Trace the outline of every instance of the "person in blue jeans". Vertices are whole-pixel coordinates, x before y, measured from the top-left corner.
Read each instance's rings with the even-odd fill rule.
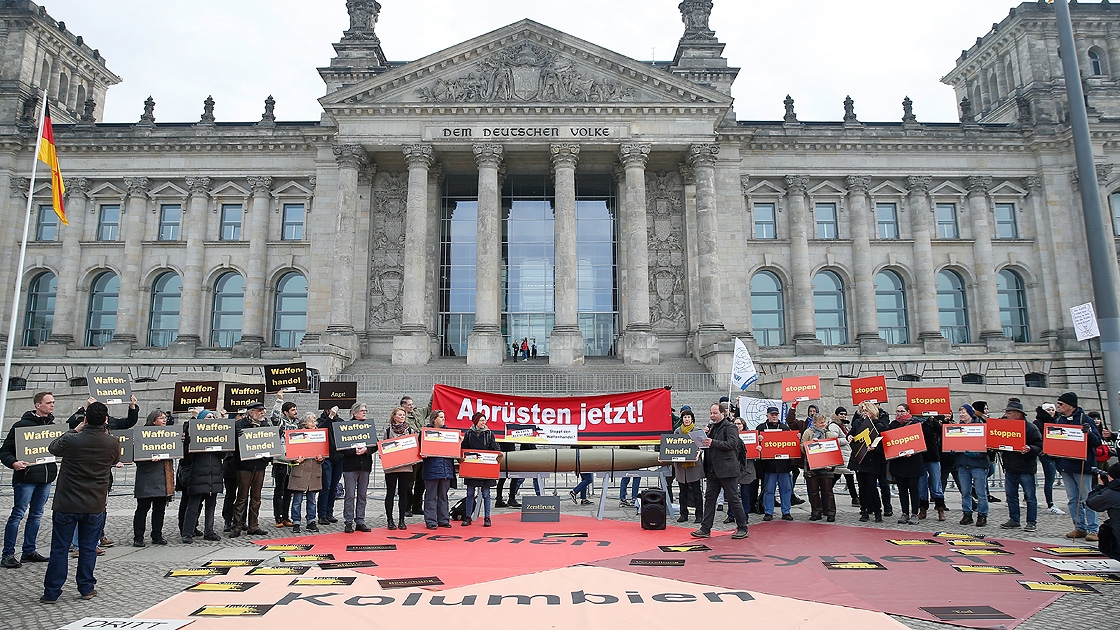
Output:
[[[0,462],[15,471],[12,477],[13,493],[13,507],[4,531],[3,548],[0,565],[6,568],[20,568],[23,562],[46,562],[47,558],[37,552],[36,543],[41,520],[52,483],[57,475],[57,467],[55,463],[34,464],[17,458],[15,447],[15,436],[17,429],[54,424],[53,410],[55,402],[52,392],[37,392],[33,399],[35,409],[25,412],[19,421],[13,424],[0,448]],[[22,547],[22,555],[18,560],[15,556],[15,547],[21,521],[27,516]]]
[[[1052,514],[1061,515],[1066,513],[1054,505],[1053,495],[1054,483],[1058,475],[1056,465],[1053,458],[1045,454],[1039,454],[1039,462],[1044,472],[1044,484],[1043,488],[1047,511]],[[1057,414],[1056,404],[1049,402],[1044,402],[1041,406],[1036,408],[1036,415],[1034,423],[1041,433],[1047,423],[1055,423]]]
[[[775,488],[777,488],[783,520],[793,520],[791,513],[792,479],[792,462],[787,459],[783,460],[770,459],[762,461],[764,495],[763,500],[764,513],[763,521],[772,521],[775,504]],[[789,430],[788,425],[780,421],[778,407],[768,407],[766,422],[756,427],[760,431],[770,431]]]
[[[323,411],[317,422],[317,427],[328,429],[328,438],[329,456],[321,462],[322,478],[322,489],[319,493],[317,501],[318,525],[329,525],[339,520],[333,515],[337,498],[336,489],[342,478],[342,455],[335,446],[332,425],[337,421],[338,407],[333,407]]]
[[[1074,525],[1074,530],[1066,534],[1066,538],[1074,539],[1083,538],[1090,542],[1097,542],[1099,526],[1097,513],[1086,506],[1086,500],[1093,483],[1093,476],[1090,471],[1095,465],[1095,448],[1101,444],[1101,439],[1092,420],[1078,405],[1078,396],[1072,392],[1067,392],[1059,396],[1057,406],[1058,415],[1055,422],[1059,424],[1080,425],[1084,433],[1086,446],[1085,458],[1079,459],[1060,457],[1055,459],[1056,468],[1062,477],[1068,500],[1068,510]]]
[[[960,481],[959,489],[962,497],[962,510],[963,514],[960,525],[969,525],[973,523],[973,492],[977,498],[975,525],[979,527],[987,526],[988,506],[988,494],[987,483],[989,460],[986,451],[958,453],[956,459],[958,476]],[[983,423],[983,419],[976,415],[971,405],[963,404],[959,409],[959,420],[960,424]]]
[[[591,501],[587,499],[587,489],[593,483],[594,477],[592,473],[580,473],[581,480],[569,493],[570,497],[576,505],[592,505]],[[587,446],[573,446],[572,448],[578,450],[591,448]],[[577,463],[578,461],[578,452],[577,454]]]
[[[1019,400],[1013,398],[1008,401],[1005,411],[1005,418],[1022,422],[1024,426],[1025,446],[1021,451],[1001,451],[1001,459],[1005,472],[1005,496],[1009,513],[1009,520],[1000,526],[1004,529],[1014,529],[1020,527],[1020,515],[1019,488],[1021,487],[1027,503],[1027,516],[1024,531],[1031,532],[1036,531],[1038,507],[1036,495],[1036,482],[1037,459],[1042,449],[1042,438],[1037,426],[1026,420],[1024,408]]]

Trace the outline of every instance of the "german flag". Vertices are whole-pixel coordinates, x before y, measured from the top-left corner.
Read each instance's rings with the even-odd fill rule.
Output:
[[[63,225],[68,225],[64,207],[63,198],[65,191],[63,180],[59,167],[52,126],[48,104],[45,109],[41,132],[40,144],[37,158],[51,167],[52,206],[54,211]]]

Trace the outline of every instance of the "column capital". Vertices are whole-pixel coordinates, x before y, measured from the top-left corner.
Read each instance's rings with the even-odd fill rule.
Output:
[[[1040,190],[1043,186],[1043,178],[1039,176],[1030,176],[1022,178],[1023,185],[1029,190],[1033,192]]]
[[[434,162],[434,151],[432,146],[428,144],[418,144],[410,144],[402,146],[402,151],[409,168],[420,167],[427,169],[431,167]]]
[[[25,177],[13,177],[10,181],[10,191],[13,196],[22,196],[26,198],[29,194],[30,188],[30,179]]]
[[[626,143],[620,145],[620,159],[624,167],[628,168],[632,166],[645,169],[652,146],[650,143]]]
[[[273,178],[269,176],[252,176],[246,178],[253,195],[267,196],[271,191],[271,189]]]
[[[212,180],[208,177],[187,177],[185,181],[192,196],[204,196],[208,195],[212,185]]]
[[[338,166],[348,168],[358,169],[368,161],[368,157],[363,147],[359,144],[337,144],[333,146],[333,150]]]
[[[696,181],[695,178],[695,170],[690,164],[679,164],[678,169],[682,180],[682,184],[686,186],[695,185]]]
[[[80,197],[89,191],[92,182],[90,179],[83,177],[66,177],[64,180],[64,185],[67,192],[72,195]]]
[[[491,143],[482,143],[473,145],[473,150],[475,157],[476,163],[480,168],[485,167],[498,168],[503,160],[504,153],[504,149],[501,144]]]
[[[789,175],[785,177],[787,191],[787,195],[806,194],[809,177],[805,175]]]
[[[559,168],[563,167],[570,168],[576,168],[580,154],[580,145],[577,143],[554,143],[550,145],[550,157],[553,168]]]
[[[693,168],[708,167],[714,167],[717,160],[720,149],[720,145],[713,143],[699,143],[690,145],[687,158],[688,162]]]
[[[846,178],[846,184],[850,194],[866,194],[869,188],[871,179],[870,176],[862,175],[851,175]]]
[[[915,195],[927,193],[932,180],[932,176],[910,176],[906,179],[910,194]]]
[[[149,178],[145,177],[125,177],[124,182],[130,197],[137,196],[146,196],[150,189],[151,183]]]
[[[988,189],[992,182],[992,177],[988,176],[970,176],[965,179],[970,193],[983,194],[987,193]]]

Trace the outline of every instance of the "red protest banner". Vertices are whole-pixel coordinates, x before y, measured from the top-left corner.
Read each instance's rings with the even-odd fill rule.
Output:
[[[419,437],[415,434],[410,434],[399,437],[382,440],[377,443],[377,450],[380,454],[383,469],[388,472],[392,472],[396,468],[410,465],[421,461],[419,450]]]
[[[885,376],[881,375],[863,378],[853,379],[850,384],[853,405],[857,405],[862,402],[867,401],[871,401],[877,403],[882,403],[888,401]]]
[[[447,427],[457,429],[469,429],[471,415],[480,411],[486,414],[489,428],[499,438],[505,438],[506,424],[571,426],[577,428],[578,444],[660,444],[660,434],[673,432],[671,416],[671,392],[663,388],[634,392],[594,396],[555,398],[515,396],[461,389],[438,384],[433,387],[433,408],[447,410]]]
[[[815,375],[811,376],[782,378],[782,399],[784,402],[795,401],[802,401],[820,398],[820,381],[819,376]]]
[[[1046,423],[1044,427],[1043,436],[1043,453],[1052,456],[1074,459],[1085,459],[1087,454],[1086,438],[1082,427],[1077,425],[1059,424]]]
[[[912,423],[907,426],[885,431],[881,434],[884,451],[884,457],[888,460],[924,452],[927,448],[922,431],[921,423]]]
[[[740,432],[739,435],[745,447],[746,453],[746,457],[749,459],[759,459],[761,454],[758,436],[758,431],[751,430],[751,431]]]
[[[942,451],[947,452],[984,452],[987,448],[987,434],[986,425],[981,423],[974,423],[970,424],[943,424]]]
[[[452,429],[423,428],[421,434],[420,457],[446,457],[458,459],[461,454],[462,435],[460,431]]]
[[[801,446],[798,432],[793,430],[779,431],[764,431],[757,431],[760,447],[760,459],[796,459],[801,457]]]
[[[804,445],[805,458],[808,468],[812,470],[840,466],[844,464],[843,455],[840,449],[838,438],[806,441]]]
[[[1004,451],[1021,451],[1026,447],[1025,434],[1025,420],[1015,420],[1003,418],[999,419],[988,418],[987,423],[987,448]]]
[[[949,387],[933,387],[931,388],[907,388],[906,393],[908,405],[913,415],[939,415],[952,416]]]
[[[285,449],[285,457],[290,460],[294,460],[300,457],[311,458],[321,456],[326,458],[329,454],[329,447],[327,439],[327,429],[298,429],[284,431]]]
[[[463,458],[460,464],[460,476],[464,478],[489,479],[498,479],[500,471],[499,457],[501,453],[497,451],[466,450],[462,452]]]

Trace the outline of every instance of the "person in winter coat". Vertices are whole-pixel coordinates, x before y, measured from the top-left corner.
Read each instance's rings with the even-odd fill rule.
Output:
[[[835,409],[831,422],[831,426],[834,426],[844,438],[840,440],[841,449],[845,462],[849,461],[850,457],[850,445],[847,439],[849,422],[848,417],[848,412],[845,407],[841,406]],[[837,472],[843,474],[846,489],[851,499],[853,507],[860,507],[859,496],[855,480],[855,474],[845,466]]]
[[[399,529],[403,530],[407,529],[405,512],[410,512],[412,480],[414,464],[409,464],[385,470],[386,494],[384,505],[388,522],[387,526],[389,530]],[[408,422],[407,414],[404,408],[398,406],[390,412],[389,423],[384,432],[384,439],[398,438],[416,434],[415,430]],[[395,500],[398,507],[398,521],[394,522],[393,513],[393,506]]]
[[[317,508],[319,525],[329,525],[338,521],[334,514],[336,499],[336,489],[341,482],[343,473],[342,466],[342,453],[336,448],[333,433],[333,424],[339,421],[338,414],[338,406],[323,411],[317,422],[318,427],[329,430],[327,436],[328,441],[329,455],[322,463],[323,489],[319,494]]]
[[[1009,520],[1000,526],[1004,529],[1020,528],[1019,488],[1021,487],[1027,503],[1027,516],[1024,531],[1031,532],[1036,531],[1036,526],[1038,507],[1036,496],[1037,481],[1035,475],[1037,468],[1037,457],[1042,451],[1042,437],[1036,426],[1026,419],[1024,408],[1018,399],[1010,399],[1007,404],[1004,415],[1009,419],[1023,422],[1026,443],[1024,449],[1018,452],[1008,451],[1001,451],[1001,459],[1005,472],[1005,496],[1009,513]]]
[[[768,459],[761,462],[761,469],[763,473],[763,491],[764,521],[772,521],[775,504],[775,495],[776,489],[780,502],[780,507],[783,520],[792,521],[791,509],[792,485],[791,471],[793,467],[791,460]],[[768,407],[767,412],[766,422],[758,426],[759,431],[773,431],[790,430],[788,425],[779,421],[779,411],[777,407]]]
[[[306,498],[306,528],[310,533],[319,531],[316,522],[316,510],[318,495],[322,488],[323,478],[322,462],[326,459],[322,456],[311,458],[300,457],[293,461],[288,477],[288,489],[291,494],[291,513],[293,533],[301,533],[302,505]],[[308,413],[299,421],[298,429],[317,429],[317,418],[314,414]]]
[[[835,522],[836,506],[833,488],[838,475],[834,467],[811,469],[805,458],[805,476],[811,511],[810,520],[819,521],[823,517],[827,518],[827,522]],[[817,413],[813,418],[811,425],[804,430],[801,436],[801,440],[803,447],[806,442],[817,440],[838,439],[838,444],[843,435],[839,428],[824,414]]]
[[[852,452],[848,467],[855,473],[860,497],[861,522],[868,522],[873,514],[876,523],[882,523],[883,506],[878,489],[878,481],[883,470],[885,462],[881,442],[875,441],[887,427],[886,415],[875,403],[866,400],[858,405],[848,437]]]
[[[180,532],[181,539],[184,544],[191,544],[198,527],[200,512],[204,511],[203,518],[203,538],[208,541],[217,541],[221,539],[215,531],[215,513],[217,498],[225,488],[223,452],[198,452],[186,454],[180,464],[180,474],[185,480],[185,499],[187,506]],[[201,421],[214,417],[214,412],[204,410],[199,413],[197,420]],[[187,431],[192,427],[188,422]]]
[[[898,457],[889,461],[888,465],[891,475],[898,487],[901,514],[898,520],[898,524],[918,524],[918,516],[920,503],[919,492],[920,479],[926,474],[924,459],[921,453],[915,453],[910,455]],[[904,403],[897,406],[895,419],[888,424],[888,430],[902,428],[915,424],[920,424],[921,420],[912,416],[908,406]]]
[[[1093,422],[1078,405],[1077,395],[1072,392],[1067,392],[1058,397],[1056,424],[1080,425],[1086,438],[1086,452],[1083,458],[1075,459],[1062,457],[1056,458],[1055,465],[1062,478],[1068,500],[1068,510],[1074,525],[1074,530],[1065,535],[1069,539],[1083,538],[1091,542],[1097,542],[1099,525],[1096,512],[1086,508],[1085,502],[1094,479],[1091,471],[1095,462],[1095,450],[1102,442]]]
[[[455,476],[454,459],[445,457],[426,457],[422,463],[422,476],[425,485],[424,502],[424,516],[426,527],[430,530],[439,527],[451,528],[450,519],[448,494],[451,481]],[[436,429],[445,429],[445,413],[441,410],[435,410],[431,413],[427,426]]]
[[[944,455],[942,449],[942,416],[927,416],[922,421],[922,430],[927,449],[922,455],[926,475],[919,479],[919,494],[920,502],[918,516],[919,521],[926,518],[931,499],[936,509],[939,521],[945,521],[947,508],[944,499],[944,489],[941,468]]]
[[[708,449],[704,461],[706,489],[704,517],[699,528],[691,533],[692,538],[710,538],[715,515],[715,505],[718,494],[722,490],[728,505],[729,513],[733,515],[737,528],[731,538],[744,540],[749,534],[745,511],[740,497],[740,482],[747,462],[744,444],[738,434],[738,430],[729,417],[729,403],[721,402],[710,406],[710,422],[707,429],[707,436],[701,445]]]
[[[754,460],[747,459],[738,478],[741,501],[743,505],[745,517],[745,521],[749,526],[749,516],[751,512],[752,504],[752,490],[751,485],[757,481],[757,472]],[[743,418],[736,416],[733,421],[737,432],[741,433],[747,431],[745,421]],[[730,510],[722,523],[726,524],[735,523],[734,515]],[[700,517],[699,512],[696,516]]]
[[[960,525],[969,525],[973,523],[973,495],[976,496],[976,526],[981,527],[986,526],[989,507],[987,485],[988,469],[990,462],[986,451],[960,452],[956,456],[957,472],[960,481],[959,488],[961,493],[963,514]],[[958,411],[958,419],[961,424],[983,423],[983,418],[976,413],[970,404],[962,404]]]
[[[1056,506],[1053,499],[1053,487],[1058,474],[1054,459],[1043,453],[1039,453],[1038,460],[1044,475],[1044,485],[1043,489],[1048,513],[1064,516],[1065,512]],[[1057,411],[1055,403],[1045,402],[1040,406],[1036,408],[1034,424],[1041,434],[1045,429],[1045,424],[1056,422]]]
[[[136,473],[134,484],[134,496],[137,501],[133,522],[134,538],[133,547],[145,547],[144,537],[147,515],[150,509],[152,522],[151,539],[153,544],[160,545],[168,544],[162,532],[166,507],[174,493],[175,474],[173,461],[169,459],[154,461],[139,460],[135,462]],[[162,411],[157,409],[147,415],[145,426],[167,426],[167,415]]]
[[[344,533],[365,532],[373,531],[365,523],[366,508],[369,479],[372,469],[372,448],[357,447],[342,451],[342,466],[345,491],[343,514],[344,518]],[[356,402],[351,408],[351,421],[366,421],[368,409],[364,403]]]
[[[485,414],[477,411],[472,417],[472,428],[466,432],[462,442],[462,450],[479,450],[500,451],[497,442],[493,434],[488,428]],[[490,489],[494,484],[494,480],[466,478],[467,493],[465,507],[467,512],[462,522],[462,526],[469,526],[472,522],[476,489],[480,489],[484,511],[484,527],[491,527],[491,502]],[[497,461],[501,462],[503,455],[499,453]]]
[[[51,392],[37,392],[33,399],[35,409],[24,413],[19,421],[13,424],[0,448],[0,462],[14,471],[11,479],[14,497],[13,506],[4,531],[3,550],[0,565],[6,568],[20,568],[23,562],[45,562],[49,559],[36,550],[37,537],[46,502],[50,494],[51,485],[57,477],[57,466],[54,462],[35,465],[31,462],[21,460],[16,456],[15,435],[18,429],[43,426],[54,424],[53,410],[56,400]],[[15,558],[15,546],[19,531],[19,525],[26,514],[27,520],[24,532],[21,558]]]
[[[1120,463],[1112,465],[1108,470],[1108,480],[1106,484],[1092,491],[1088,496],[1086,502],[1088,508],[1096,512],[1107,512],[1109,517],[1102,525],[1099,531],[1099,539],[1098,546],[1099,550],[1111,559],[1120,560]]]
[[[673,464],[674,473],[680,492],[680,514],[677,522],[687,522],[689,518],[689,506],[693,506],[696,523],[701,523],[703,516],[703,498],[701,486],[701,482],[704,478],[703,453],[696,462],[679,462]],[[695,423],[695,415],[691,409],[682,409],[681,414],[681,425],[674,433],[687,435],[694,430],[700,430]]]

